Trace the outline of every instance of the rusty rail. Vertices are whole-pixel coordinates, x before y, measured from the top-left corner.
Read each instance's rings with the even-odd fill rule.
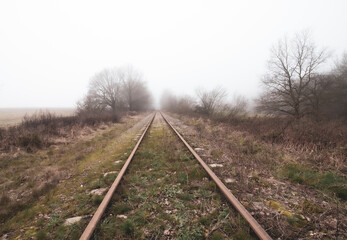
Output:
[[[80,238],[80,240],[89,240],[91,237],[107,206],[109,203],[114,193],[122,178],[135,154],[135,153],[139,146],[146,133],[153,121],[156,114],[155,112],[147,124],[140,138],[123,166],[117,177],[108,191],[103,200],[96,211],[91,220],[85,229],[83,233]]]
[[[223,183],[208,166],[185,140],[180,134],[173,126],[164,116],[160,111],[161,115],[165,121],[171,128],[194,156],[205,170],[211,178],[216,184],[228,200],[234,207],[243,217],[249,224],[258,237],[262,240],[272,240],[272,239],[267,233],[252,216],[236,198],[230,191]]]

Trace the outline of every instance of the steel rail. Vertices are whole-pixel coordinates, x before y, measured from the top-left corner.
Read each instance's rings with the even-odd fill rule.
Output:
[[[243,217],[249,224],[258,237],[262,240],[272,240],[272,239],[267,233],[260,225],[244,207],[230,191],[223,183],[208,166],[195,151],[185,140],[181,135],[173,126],[164,116],[164,114],[160,112],[161,115],[165,121],[182,141],[185,145],[198,161],[200,164],[205,170],[211,178],[216,184],[228,200],[234,207]]]
[[[95,213],[87,226],[84,231],[80,238],[80,240],[89,240],[91,237],[96,227],[107,207],[116,189],[120,182],[130,163],[146,133],[153,121],[156,114],[155,112],[147,124],[140,138],[123,166],[117,177],[111,186]]]

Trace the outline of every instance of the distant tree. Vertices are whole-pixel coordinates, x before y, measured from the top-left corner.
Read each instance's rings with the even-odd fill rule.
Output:
[[[196,91],[197,99],[198,99],[197,106],[197,110],[202,113],[208,115],[212,115],[216,112],[218,108],[223,107],[224,101],[227,95],[227,94],[226,90],[220,87],[218,87],[210,91],[199,89]]]
[[[170,92],[171,91],[165,90],[162,94],[160,100],[160,108],[163,110],[167,111],[176,112],[177,108],[177,97]]]
[[[116,68],[110,69],[105,69],[98,73],[93,76],[90,82],[89,86],[89,90],[86,98],[87,102],[94,104],[94,107],[103,110],[107,108],[110,108],[114,114],[121,108],[124,101],[122,94],[122,83],[124,80],[124,74],[121,70]]]
[[[326,109],[328,109],[330,114],[337,117],[342,117],[347,118],[347,62],[347,53],[345,53],[342,58],[338,61],[335,68],[332,73],[332,77],[334,78],[334,81],[330,88],[328,88],[329,95],[331,96],[330,99],[328,106],[326,106]]]
[[[229,116],[229,118],[234,118],[238,117],[243,116],[247,113],[248,102],[246,98],[243,96],[239,95],[235,95],[233,99],[230,104],[226,105],[228,106],[228,110],[227,112]]]
[[[93,76],[90,81],[88,92],[84,99],[78,102],[78,112],[85,112],[96,113],[108,110],[110,110],[115,116],[118,111],[130,110],[131,111],[137,111],[146,110],[151,107],[152,101],[151,95],[145,83],[142,79],[142,75],[131,67],[126,68],[117,68],[105,69]]]
[[[264,112],[271,113],[277,113],[290,115],[296,118],[300,118],[307,113],[308,99],[306,95],[311,82],[318,74],[319,67],[322,65],[327,58],[327,54],[325,50],[318,50],[311,40],[308,32],[302,32],[289,41],[285,38],[279,41],[271,50],[271,55],[268,66],[268,72],[263,78],[262,83],[265,89],[265,93],[260,97],[257,109]]]
[[[133,67],[129,66],[123,70],[124,74],[123,83],[123,91],[125,103],[128,110],[132,111],[136,111],[145,110],[152,105],[152,98],[150,93],[148,90],[141,73],[136,71]]]
[[[317,119],[320,119],[325,113],[326,107],[329,103],[333,97],[332,93],[329,89],[333,87],[335,81],[335,77],[331,74],[322,74],[313,76],[308,86],[305,90],[306,101],[305,104],[306,113],[312,116]]]
[[[182,114],[189,114],[193,112],[196,104],[195,105],[195,100],[191,97],[187,95],[183,96],[181,96],[177,98],[176,105],[176,112]]]

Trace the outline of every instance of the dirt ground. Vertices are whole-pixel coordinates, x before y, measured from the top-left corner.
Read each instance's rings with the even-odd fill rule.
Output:
[[[254,138],[247,133],[236,131],[229,125],[215,122],[204,119],[170,114],[169,119],[183,136],[197,151],[200,156],[210,165],[212,169],[246,208],[274,239],[347,239],[347,211],[346,202],[336,197],[328,191],[309,186],[291,181],[281,175],[282,171],[287,171],[287,167],[298,159],[303,153],[287,149],[280,145],[271,145]]]

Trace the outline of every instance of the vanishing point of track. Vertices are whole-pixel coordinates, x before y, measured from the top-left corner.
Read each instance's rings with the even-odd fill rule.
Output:
[[[256,235],[262,240],[267,240],[272,239],[267,233],[252,216],[243,206],[230,191],[214,173],[208,166],[194,150],[184,139],[181,135],[160,111],[160,114],[164,120],[170,127],[193,155],[210,177],[215,183],[226,198],[248,223],[253,230]],[[80,240],[86,240],[90,239],[97,225],[100,220],[125,173],[137,150],[153,121],[156,115],[155,112],[146,125],[142,134],[118,175],[105,196],[80,238]]]

